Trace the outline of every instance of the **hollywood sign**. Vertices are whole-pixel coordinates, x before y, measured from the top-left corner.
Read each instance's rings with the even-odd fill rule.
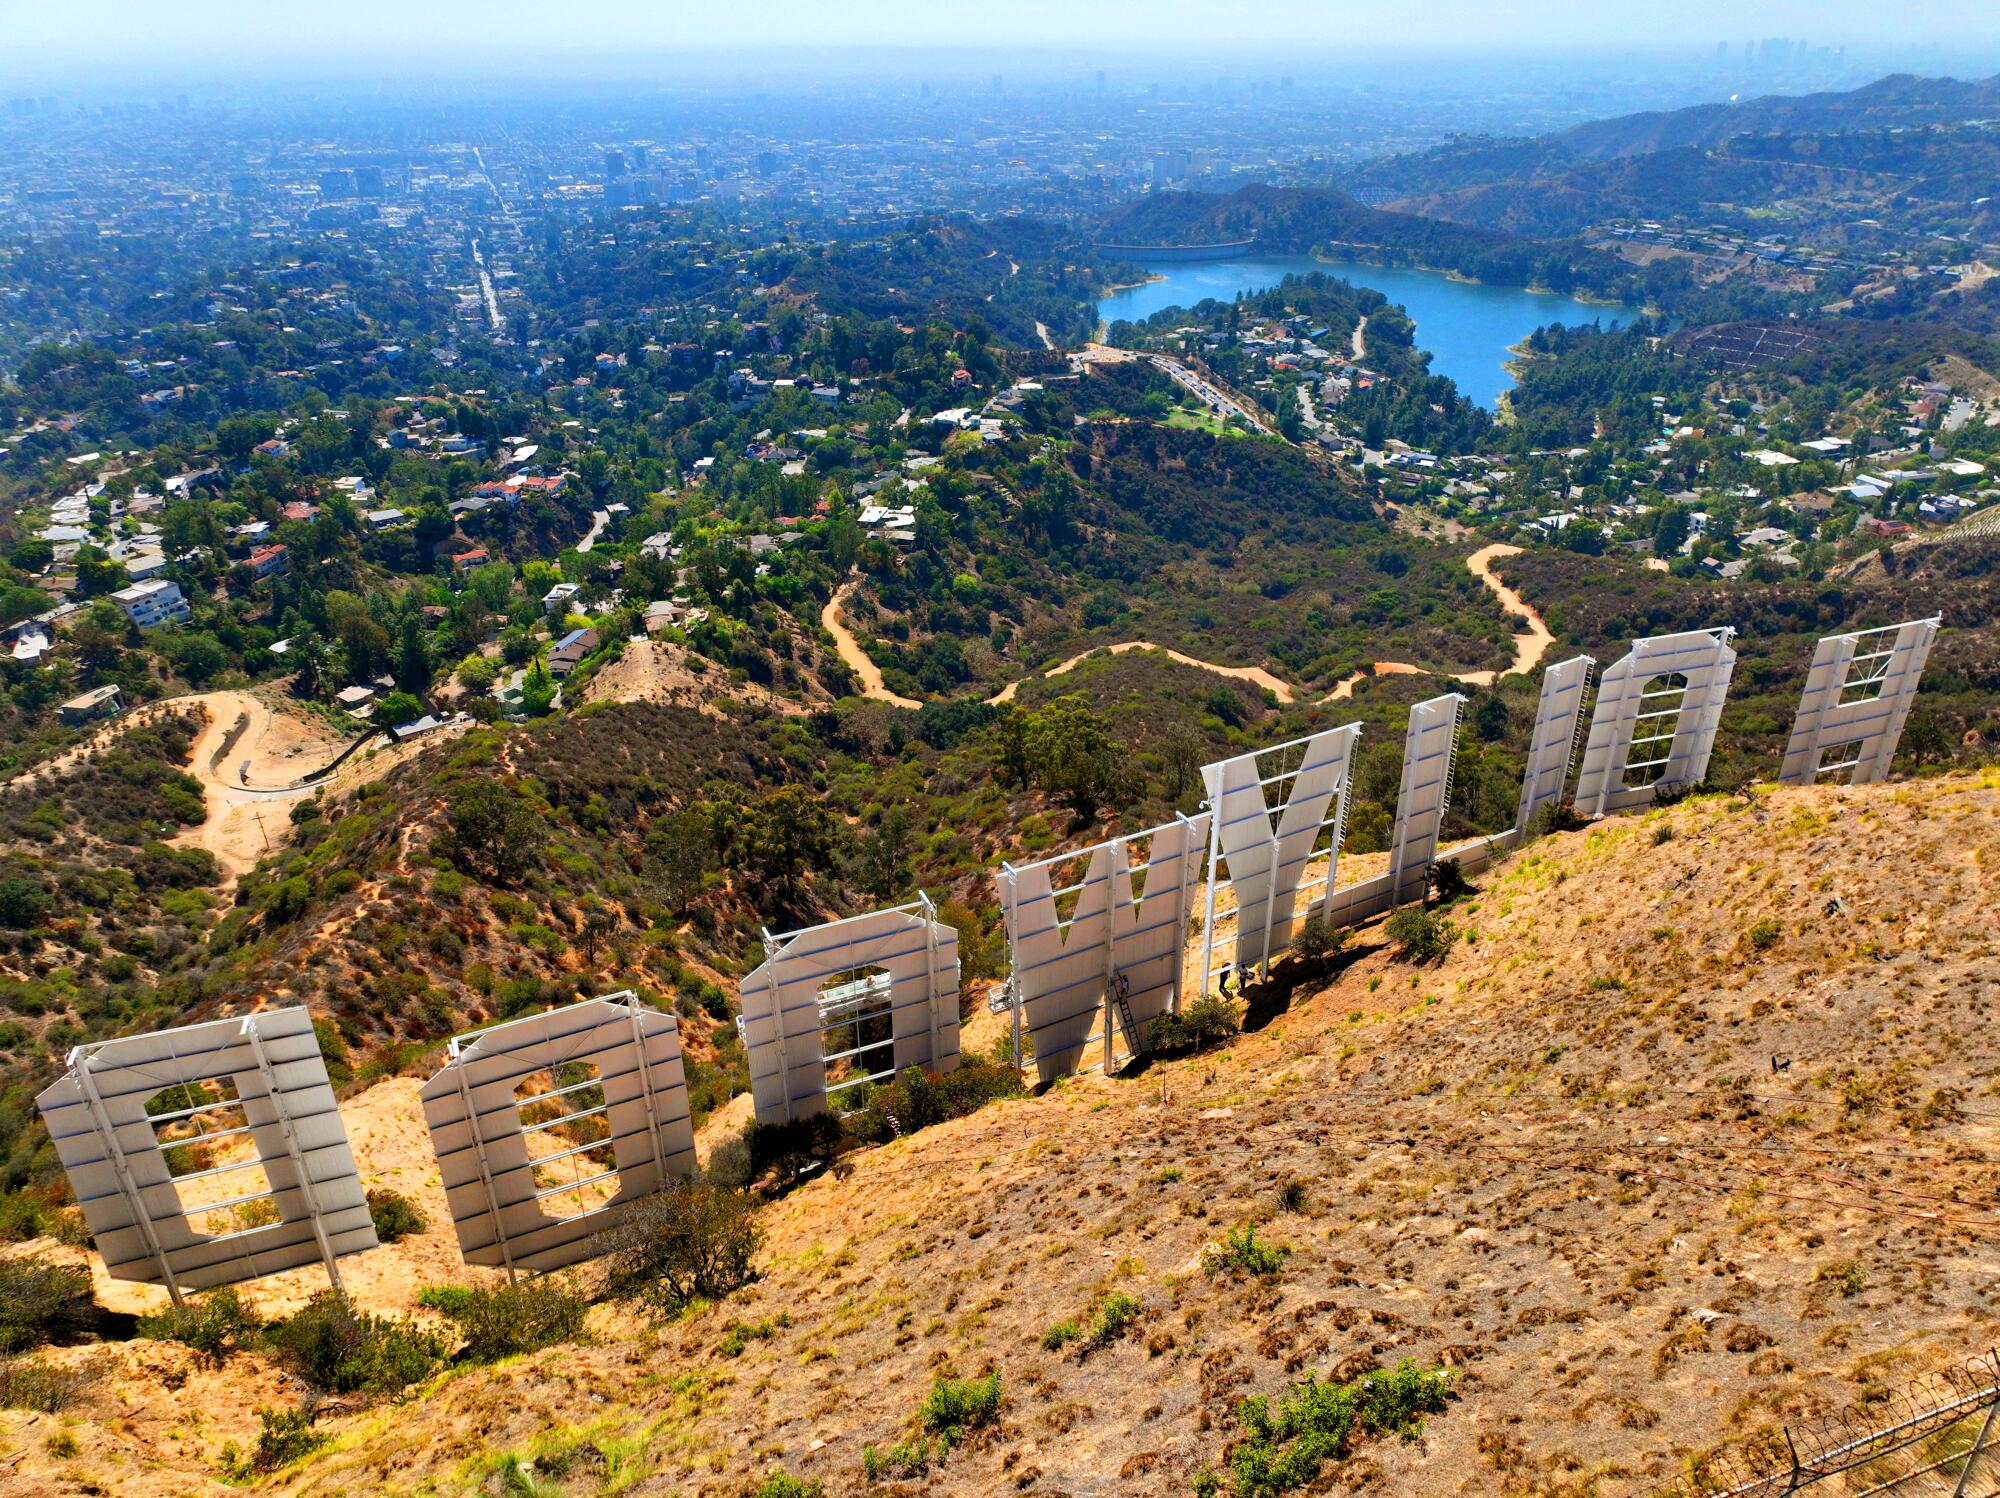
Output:
[[[1003,992],[1018,1066],[1030,1052],[1042,1082],[1083,1070],[1095,1043],[1106,1071],[1144,1048],[1144,1026],[1207,990],[1225,968],[1267,970],[1307,918],[1347,927],[1422,896],[1438,854],[1464,697],[1453,692],[1411,708],[1386,868],[1344,886],[1338,876],[1359,723],[1203,766],[1206,801],[1200,813],[997,874],[1011,963]],[[363,1191],[308,1012],[291,1007],[80,1046],[37,1102],[110,1276],[187,1291],[246,1280],[319,1260],[337,1287],[340,1257],[377,1246]],[[621,992],[458,1036],[420,1096],[463,1259],[516,1272],[553,1269],[592,1257],[618,1208],[697,1168],[676,1018]],[[916,902],[766,938],[765,961],[740,982],[740,1019],[758,1121],[785,1124],[838,1106],[842,1095],[915,1066],[942,1073],[959,1065],[957,934],[922,895]],[[1519,843],[1544,809],[1569,797],[1585,817],[1638,807],[1705,778],[1734,667],[1733,631],[1722,627],[1640,640],[1594,681],[1594,660],[1582,655],[1544,670],[1514,827],[1449,850],[1468,873]],[[1813,656],[1778,780],[1872,782],[1886,777],[1940,622],[1934,618],[1821,639]],[[1201,958],[1191,974],[1186,957],[1198,898]]]

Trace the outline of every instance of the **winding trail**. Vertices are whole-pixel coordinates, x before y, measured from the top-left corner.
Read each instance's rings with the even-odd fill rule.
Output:
[[[1317,704],[1350,699],[1356,687],[1372,675],[1438,674],[1467,685],[1490,686],[1502,675],[1523,674],[1535,669],[1555,640],[1541,615],[1491,571],[1494,561],[1521,553],[1522,547],[1494,542],[1466,558],[1467,568],[1494,596],[1506,614],[1527,620],[1529,628],[1516,637],[1513,661],[1505,671],[1489,669],[1458,673],[1433,673],[1431,668],[1405,662],[1380,661],[1341,680]],[[1249,681],[1271,692],[1282,706],[1296,702],[1296,690],[1265,667],[1234,667],[1206,661],[1144,639],[1088,648],[1039,674],[1047,678],[1067,674],[1096,653],[1120,654],[1141,650],[1159,650],[1176,662],[1231,679]],[[839,587],[821,613],[821,624],[833,638],[840,658],[860,680],[864,697],[911,710],[923,704],[887,690],[880,671],[839,617],[841,607],[859,582],[851,579]],[[1029,676],[1009,682],[985,701],[993,706],[1011,703]]]
[[[1364,314],[1359,319],[1352,335],[1351,347],[1353,360],[1362,361],[1367,357],[1365,338],[1365,332],[1368,322],[1368,316]]]
[[[1469,570],[1491,591],[1505,612],[1528,621],[1529,629],[1516,637],[1514,660],[1505,672],[1486,670],[1447,674],[1449,679],[1465,684],[1491,687],[1501,674],[1525,674],[1537,665],[1555,640],[1541,615],[1491,571],[1491,564],[1497,559],[1521,553],[1522,547],[1496,542],[1470,555],[1465,562]],[[1427,674],[1429,668],[1402,662],[1380,661],[1373,663],[1372,671],[1358,671],[1340,681],[1319,703],[1350,699],[1356,686],[1370,675]]]
[[[861,682],[862,696],[907,709],[919,709],[922,703],[890,691],[884,683],[880,669],[865,652],[840,617],[840,610],[858,584],[854,579],[839,586],[822,610],[821,625],[833,637],[838,655]]]
[[[1092,656],[1101,653],[1116,655],[1142,650],[1161,651],[1177,663],[1197,668],[1227,678],[1249,681],[1271,692],[1281,704],[1290,705],[1295,699],[1294,688],[1263,667],[1232,667],[1210,662],[1146,640],[1135,640],[1104,646],[1096,646],[1075,655],[1041,673],[1046,679],[1068,674]],[[986,700],[989,704],[998,705],[1012,701],[1022,681],[1017,679]]]

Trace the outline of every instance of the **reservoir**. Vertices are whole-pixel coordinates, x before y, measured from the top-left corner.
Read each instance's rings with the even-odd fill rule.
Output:
[[[1238,259],[1141,263],[1161,279],[1111,293],[1097,304],[1105,323],[1123,319],[1136,321],[1171,306],[1191,307],[1207,297],[1226,302],[1240,294],[1276,286],[1286,276],[1317,272],[1379,291],[1406,311],[1416,325],[1416,345],[1431,354],[1431,372],[1452,378],[1462,394],[1490,409],[1513,382],[1504,367],[1509,349],[1540,325],[1630,322],[1638,314],[1634,308],[1585,304],[1567,296],[1532,293],[1523,289],[1464,283],[1437,272],[1294,256],[1253,255]]]

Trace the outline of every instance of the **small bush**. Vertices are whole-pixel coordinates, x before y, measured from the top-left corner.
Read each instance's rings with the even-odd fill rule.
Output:
[[[863,1446],[863,1472],[870,1482],[886,1478],[910,1478],[922,1475],[928,1468],[931,1458],[930,1444],[922,1439],[902,1443],[879,1451],[872,1443]]]
[[[1412,1438],[1420,1429],[1423,1414],[1441,1412],[1450,1396],[1451,1373],[1442,1370],[1426,1372],[1407,1360],[1392,1371],[1376,1370],[1349,1384],[1322,1383],[1312,1374],[1281,1396],[1275,1416],[1265,1395],[1242,1400],[1237,1417],[1244,1433],[1229,1454],[1234,1498],[1265,1498],[1314,1485],[1325,1463],[1346,1457],[1354,1430]],[[1209,1482],[1207,1492],[1219,1492],[1219,1483]]]
[[[1113,1341],[1138,1319],[1143,1310],[1143,1303],[1137,1298],[1126,1293],[1114,1291],[1106,1295],[1099,1304],[1096,1317],[1087,1340],[1088,1347],[1101,1347]]]
[[[1536,814],[1531,824],[1532,835],[1539,836],[1580,830],[1590,824],[1590,819],[1578,812],[1571,800],[1561,800],[1544,805]]]
[[[488,1290],[445,1286],[427,1287],[419,1296],[418,1304],[453,1321],[465,1338],[457,1360],[473,1363],[488,1363],[507,1357],[525,1354],[556,1343],[574,1341],[582,1337],[588,1305],[585,1299],[554,1280],[536,1279]]]
[[[1309,1204],[1309,1190],[1304,1180],[1294,1176],[1286,1179],[1279,1187],[1277,1197],[1280,1210],[1295,1214],[1304,1212]]]
[[[940,1455],[962,1441],[968,1431],[991,1424],[997,1417],[1001,1400],[1001,1378],[997,1370],[982,1378],[965,1380],[937,1378],[920,1411],[920,1420],[925,1431],[939,1439]]]
[[[1313,916],[1301,923],[1293,937],[1292,950],[1295,956],[1303,962],[1316,965],[1323,963],[1339,953],[1349,940],[1350,932],[1345,927],[1335,927],[1325,916]]]
[[[0,1360],[0,1408],[32,1410],[53,1414],[73,1406],[106,1374],[109,1358],[93,1354],[86,1360],[70,1366],[59,1366],[42,1357]]]
[[[255,1337],[262,1324],[254,1310],[235,1287],[222,1287],[201,1296],[184,1306],[139,1319],[138,1334],[151,1339],[178,1342],[196,1351],[213,1366],[222,1366],[231,1351],[238,1350]]]
[[[1202,1262],[1204,1271],[1212,1276],[1223,1273],[1238,1273],[1266,1277],[1276,1274],[1293,1251],[1289,1246],[1270,1244],[1258,1241],[1255,1225],[1246,1223],[1230,1231],[1221,1245],[1212,1245],[1203,1251]]]
[[[753,1340],[770,1340],[779,1328],[790,1325],[789,1314],[781,1314],[778,1318],[757,1323],[732,1322],[716,1349],[721,1355],[732,1358],[739,1357]]]
[[[328,1444],[332,1437],[313,1429],[311,1412],[303,1408],[287,1411],[261,1406],[257,1410],[261,1428],[254,1450],[246,1464],[239,1462],[231,1475],[241,1481],[253,1475],[272,1472],[304,1459]]]
[[[823,1498],[823,1486],[819,1479],[804,1480],[792,1477],[781,1471],[771,1474],[756,1490],[755,1498]]]
[[[1783,924],[1776,919],[1767,917],[1756,922],[1744,931],[1743,939],[1752,950],[1760,952],[1768,950],[1780,940],[1783,934]]]
[[[752,1261],[763,1237],[747,1197],[703,1182],[682,1182],[631,1204],[608,1234],[609,1264],[608,1284],[613,1294],[637,1298],[659,1313],[675,1313],[693,1299],[720,1299],[752,1279]]]
[[[69,1343],[96,1329],[100,1314],[93,1300],[89,1271],[80,1266],[62,1264],[37,1256],[0,1260],[0,1354],[16,1352],[51,1343]]]
[[[1166,1013],[1155,1017],[1147,1026],[1146,1048],[1150,1052],[1169,1055],[1195,1051],[1231,1038],[1240,1033],[1241,1023],[1234,1004],[1218,996],[1210,996],[1197,1001],[1178,1014]]]
[[[1427,893],[1432,904],[1445,904],[1471,893],[1473,888],[1458,859],[1443,859],[1431,863],[1427,875]]]
[[[423,1233],[427,1227],[427,1221],[415,1204],[399,1193],[385,1188],[376,1188],[366,1192],[367,1207],[378,1238],[382,1243],[397,1243],[410,1236]]]
[[[282,1365],[314,1389],[328,1393],[394,1394],[427,1376],[444,1356],[440,1340],[409,1321],[371,1315],[357,1310],[343,1292],[330,1290],[318,1293],[298,1313],[270,1328],[267,1340]]]
[[[749,1172],[752,1180],[774,1170],[785,1185],[795,1181],[809,1169],[831,1162],[845,1140],[840,1119],[828,1111],[782,1123],[770,1124],[752,1121],[743,1134],[750,1155]]]
[[[1046,1351],[1058,1351],[1068,1344],[1082,1337],[1083,1331],[1081,1323],[1075,1318],[1068,1318],[1053,1325],[1044,1332],[1039,1340],[1040,1347]]]
[[[1438,961],[1444,957],[1456,940],[1458,931],[1448,919],[1420,906],[1412,905],[1400,908],[1390,915],[1383,930],[1396,948],[1395,955],[1399,960],[1422,964]]]
[[[861,1142],[878,1143],[954,1118],[968,1115],[997,1099],[1024,1095],[1025,1089],[1020,1074],[1010,1063],[1003,1065],[969,1061],[950,1073],[935,1075],[912,1066],[888,1086],[870,1090],[846,1123],[847,1133]]]

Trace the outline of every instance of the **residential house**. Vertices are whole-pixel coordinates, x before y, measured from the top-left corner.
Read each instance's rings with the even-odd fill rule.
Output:
[[[188,620],[191,616],[191,607],[177,584],[164,578],[155,578],[115,591],[111,596],[124,610],[135,625],[143,629]]]
[[[59,717],[66,726],[78,726],[97,719],[115,716],[123,711],[125,706],[120,686],[114,683],[95,688],[61,704],[59,708]]]
[[[246,559],[254,578],[260,581],[285,573],[289,567],[289,549],[282,543],[258,547],[252,550]]]
[[[546,659],[547,668],[552,675],[559,678],[565,677],[601,644],[599,632],[592,628],[572,630],[551,648]]]

